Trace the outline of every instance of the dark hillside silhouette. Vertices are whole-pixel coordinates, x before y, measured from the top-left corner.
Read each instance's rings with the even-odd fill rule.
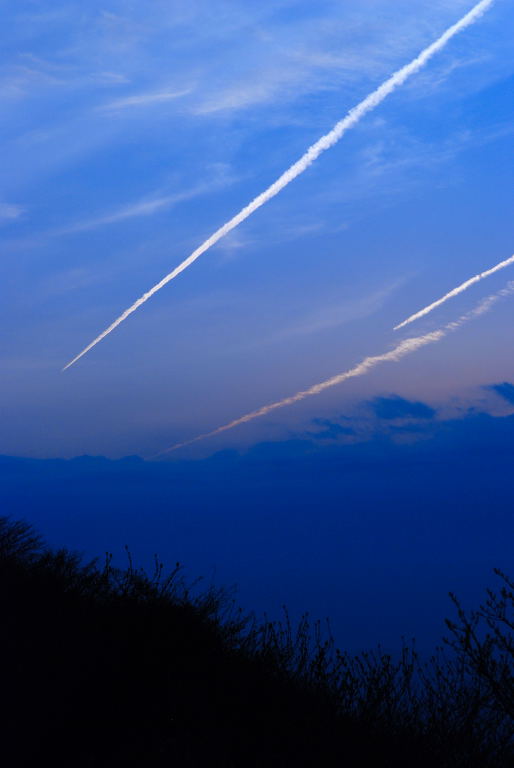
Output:
[[[499,768],[514,765],[514,585],[503,575],[499,593],[489,593],[485,605],[469,614],[457,605],[456,621],[448,623],[450,645],[427,665],[420,664],[413,649],[405,648],[398,660],[380,652],[352,657],[335,650],[316,625],[311,630],[306,619],[293,631],[286,614],[283,623],[257,622],[240,614],[225,591],[187,589],[178,566],[167,576],[159,564],[150,576],[128,564],[125,570],[114,569],[109,560],[84,564],[73,552],[48,550],[28,525],[0,518],[0,604],[2,655],[2,750],[6,766],[225,766],[422,766]]]

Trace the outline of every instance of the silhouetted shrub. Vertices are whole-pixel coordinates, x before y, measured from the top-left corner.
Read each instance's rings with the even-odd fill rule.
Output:
[[[504,575],[500,593],[489,592],[486,604],[468,616],[457,603],[457,620],[448,624],[451,635],[446,650],[439,650],[429,663],[421,663],[414,647],[405,647],[397,659],[379,650],[354,656],[336,651],[329,632],[304,618],[293,628],[286,611],[282,622],[259,621],[238,611],[229,592],[186,585],[178,565],[167,575],[158,561],[152,575],[134,567],[129,556],[127,569],[113,568],[111,558],[84,564],[74,552],[49,550],[25,523],[0,519],[0,599],[3,721],[2,750],[7,766],[166,766],[281,767],[294,766],[396,766],[489,768],[514,765],[513,732],[513,585]]]

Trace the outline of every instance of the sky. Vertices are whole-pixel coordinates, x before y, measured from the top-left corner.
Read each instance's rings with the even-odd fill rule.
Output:
[[[433,647],[444,628],[450,588],[473,606],[497,565],[508,570],[511,562],[514,444],[513,263],[478,282],[405,327],[393,328],[464,282],[513,256],[512,199],[514,116],[514,5],[499,0],[280,193],[219,242],[66,371],[61,370],[120,314],[274,181],[351,109],[471,9],[473,0],[187,0],[89,0],[0,0],[0,139],[3,148],[0,181],[0,510],[35,524],[52,546],[70,546],[92,557],[109,550],[119,559],[127,543],[137,562],[150,563],[156,551],[166,563],[184,562],[191,577],[204,576],[220,585],[238,584],[242,607],[276,617],[285,603],[294,615],[330,616],[338,644],[353,650],[381,643],[397,649],[400,637],[418,636],[421,647]],[[171,448],[344,372],[379,357],[363,374],[173,452]],[[430,340],[396,359],[393,350],[411,336]]]
[[[0,453],[41,458],[99,454],[114,458],[135,454],[147,457],[351,367],[367,356],[385,352],[405,336],[428,332],[468,311],[482,296],[500,289],[510,275],[506,269],[404,331],[392,332],[393,325],[470,277],[513,254],[511,233],[514,52],[510,41],[514,8],[501,0],[325,154],[309,170],[202,257],[67,372],[60,369],[128,306],[267,186],[353,106],[473,7],[469,0],[422,1],[384,0],[249,2],[88,2],[4,1],[0,66],[2,170],[0,185],[2,415]],[[327,418],[336,411],[353,412],[361,400],[391,392],[441,408],[443,403],[475,401],[487,384],[514,379],[511,333],[513,304],[506,299],[485,316],[436,345],[309,400],[190,449],[193,459],[226,447],[248,447],[262,440],[284,439],[316,418]]]

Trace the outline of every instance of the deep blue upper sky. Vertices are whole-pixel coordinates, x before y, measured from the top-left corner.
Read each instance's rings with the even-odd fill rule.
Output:
[[[43,457],[51,456],[151,454],[350,367],[367,355],[384,352],[397,340],[391,326],[461,281],[511,255],[514,106],[513,5],[498,0],[484,18],[465,32],[274,200],[201,259],[64,375],[59,369],[117,315],[268,184],[352,106],[472,7],[472,0],[352,0],[345,2],[190,0],[183,2],[13,0],[3,3],[0,55],[2,170],[0,186],[1,280],[2,453]],[[200,446],[194,454],[284,437],[315,419],[352,411],[358,401],[392,391],[435,407],[458,408],[484,394],[481,385],[513,379],[512,302],[504,301],[487,315],[436,345],[329,392]],[[482,296],[499,289],[509,277],[505,271],[418,323],[414,333],[430,330],[468,310]]]

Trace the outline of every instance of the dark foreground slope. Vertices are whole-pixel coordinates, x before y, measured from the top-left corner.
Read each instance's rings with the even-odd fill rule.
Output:
[[[0,523],[0,577],[2,748],[5,766],[242,766],[434,766],[499,767],[514,765],[512,717],[514,706],[512,625],[508,625],[513,596],[507,581],[504,593],[489,597],[489,618],[498,633],[487,641],[480,638],[479,613],[469,617],[461,612],[455,625],[448,626],[457,652],[449,660],[441,656],[423,668],[409,649],[396,661],[380,653],[351,658],[335,651],[304,623],[293,633],[290,626],[247,621],[233,609],[227,596],[210,590],[196,597],[181,582],[178,570],[165,577],[159,567],[151,577],[129,567],[123,572],[106,565],[84,565],[70,552],[48,552],[27,525],[3,519]]]

